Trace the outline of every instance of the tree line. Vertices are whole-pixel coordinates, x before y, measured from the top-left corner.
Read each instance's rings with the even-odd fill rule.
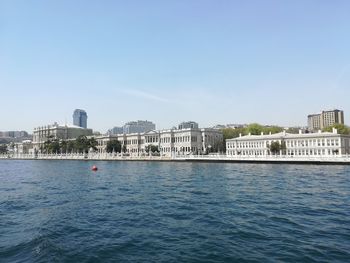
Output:
[[[327,127],[322,130],[324,132],[332,132],[333,128],[337,129],[338,134],[340,134],[349,135],[350,133],[350,128],[347,126],[343,124],[334,124],[333,126]]]
[[[269,133],[273,134],[278,133],[283,131],[283,128],[278,126],[264,126],[257,123],[253,123],[246,126],[247,127],[231,128],[226,128],[222,129],[224,142],[228,139],[236,138],[240,136],[240,133],[242,136],[247,135],[250,133],[252,135],[259,135],[263,132],[265,134],[269,134]],[[297,133],[298,131],[299,130],[295,131],[297,129],[291,128],[290,133]]]
[[[89,149],[96,151],[98,143],[94,137],[90,138],[88,138],[85,136],[79,136],[77,139],[73,140],[63,140],[57,139],[52,136],[49,136],[49,137],[40,148],[41,152],[43,153],[47,153],[51,154],[56,153],[58,154],[63,153],[63,154],[68,153],[87,153],[91,150]]]
[[[6,154],[8,152],[7,145],[5,144],[1,144],[0,147],[0,154]]]
[[[127,150],[125,145],[122,146],[120,141],[117,140],[117,139],[113,139],[115,140],[108,141],[106,147],[106,151],[109,153],[121,153],[122,150],[125,154],[126,150]],[[147,153],[151,152],[152,153],[159,153],[159,149],[158,146],[154,145],[149,145],[145,147],[145,152]]]

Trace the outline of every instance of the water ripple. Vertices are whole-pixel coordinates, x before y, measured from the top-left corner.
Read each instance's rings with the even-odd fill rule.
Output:
[[[93,162],[67,161],[12,161],[2,160],[0,166],[0,199],[0,262],[7,262],[262,262],[350,262],[350,238],[350,170],[348,166],[319,166],[288,165],[164,163],[130,162],[98,162],[99,170],[96,174],[90,171]]]

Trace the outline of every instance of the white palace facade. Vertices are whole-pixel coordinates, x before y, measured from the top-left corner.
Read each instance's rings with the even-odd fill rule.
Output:
[[[223,135],[221,131],[210,128],[186,128],[182,129],[156,130],[140,133],[110,135],[95,137],[98,142],[98,153],[106,153],[107,143],[112,140],[118,140],[125,149],[125,152],[132,156],[138,156],[146,154],[146,150],[149,145],[157,146],[161,156],[185,155],[194,154],[201,154],[211,152],[223,151]]]
[[[345,156],[350,154],[350,135],[344,135],[338,134],[336,128],[331,132],[305,133],[293,134],[283,132],[275,134],[248,135],[226,140],[226,153],[228,157],[248,156],[252,157],[256,156],[258,157],[269,156],[274,154],[270,150],[271,143],[275,142],[279,142],[280,145],[285,145],[284,149],[279,151],[280,152],[274,155],[296,156],[313,156],[317,157],[324,156]]]
[[[33,139],[32,146],[33,148],[30,152],[34,150],[39,151],[44,144],[49,138],[63,140],[72,140],[82,135],[87,136],[89,136],[93,134],[93,130],[92,129],[88,129],[77,126],[71,125],[70,126],[66,125],[59,125],[56,121],[53,125],[39,126],[41,127],[34,128],[33,135]]]

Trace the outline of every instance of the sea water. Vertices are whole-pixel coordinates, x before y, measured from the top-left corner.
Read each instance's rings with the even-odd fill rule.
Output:
[[[147,162],[115,161],[105,162],[75,161],[28,161],[0,160],[0,262],[277,262],[350,262],[350,166],[258,164]],[[97,172],[90,171],[93,164],[99,168]]]

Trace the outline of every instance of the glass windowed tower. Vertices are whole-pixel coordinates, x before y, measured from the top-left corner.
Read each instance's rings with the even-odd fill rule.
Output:
[[[86,129],[87,127],[87,115],[86,111],[80,109],[76,109],[73,114],[73,124],[76,126],[78,126]]]

